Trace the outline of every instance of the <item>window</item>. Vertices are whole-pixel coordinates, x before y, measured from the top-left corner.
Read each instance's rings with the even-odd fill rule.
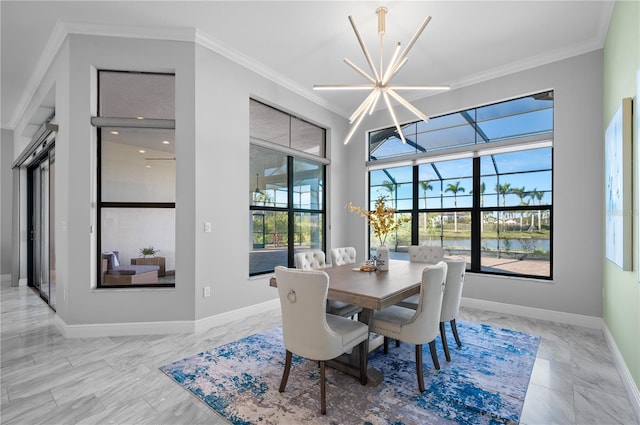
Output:
[[[407,258],[407,245],[422,244],[443,246],[449,255],[461,255],[467,258],[468,269],[473,272],[533,277],[547,279],[552,278],[552,263],[553,91],[534,95],[434,118],[427,123],[416,122],[405,125],[402,130],[408,143],[403,144],[394,127],[369,133],[369,193],[371,203],[382,194],[402,214],[411,215],[412,221],[397,230],[387,243],[396,258]]]
[[[250,114],[251,128],[249,205],[251,242],[250,249],[250,276],[273,272],[274,268],[279,265],[294,267],[293,254],[301,249],[325,249],[325,166],[328,162],[323,158],[325,150],[325,130],[319,127],[256,101],[250,100]]]
[[[91,121],[98,127],[98,287],[147,286],[175,286],[175,196],[176,192],[175,151],[174,75],[163,74],[98,71],[99,117]]]

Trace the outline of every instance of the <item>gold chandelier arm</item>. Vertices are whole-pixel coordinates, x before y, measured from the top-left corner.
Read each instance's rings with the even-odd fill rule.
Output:
[[[356,71],[374,84],[376,84],[376,80],[374,79],[352,62],[346,58],[345,57],[344,62]]]
[[[395,67],[398,54],[400,50],[401,44],[398,42],[396,46],[392,55],[392,57],[382,79],[381,84],[383,86],[387,84],[389,80],[394,74],[392,71]]]
[[[314,85],[313,88],[315,90],[371,90],[375,88],[375,85],[367,84],[368,85],[346,84],[341,85]]]
[[[352,124],[351,128],[345,139],[344,144],[345,145],[347,145],[354,133],[361,123],[366,114],[366,110],[362,110],[364,111],[361,111],[360,116],[359,116],[354,124]]]
[[[396,116],[390,101],[389,98],[389,94],[388,96],[387,91],[383,91],[383,96],[388,109],[403,144],[406,144],[406,140],[399,124]]]
[[[350,124],[351,123],[355,122],[354,121],[362,112],[367,110],[374,98],[375,94],[377,91],[376,90],[372,90],[372,91],[354,112],[349,119]]]
[[[400,56],[398,60],[398,63],[402,62],[406,57],[409,51],[413,46],[427,25],[431,19],[431,16],[427,16],[409,42]],[[395,74],[395,69],[394,72]]]
[[[380,95],[381,92],[378,90],[375,91],[376,94],[374,99],[372,103],[371,104],[371,108],[370,106],[368,114],[371,115],[374,111],[378,101],[379,101]]]
[[[360,33],[358,29],[352,16],[349,16],[348,18],[352,26],[361,48],[372,71],[374,75],[376,81],[379,81],[380,79],[379,75],[374,65],[370,55],[367,48],[363,41]]]
[[[419,118],[425,122],[429,122],[429,118],[405,99],[399,95],[391,89],[388,89],[387,91],[389,95],[390,95],[406,108],[413,113]]]

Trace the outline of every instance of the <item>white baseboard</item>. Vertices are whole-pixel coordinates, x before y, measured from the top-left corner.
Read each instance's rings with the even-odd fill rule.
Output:
[[[608,327],[605,322],[602,330],[608,345],[614,358],[615,365],[619,373],[624,385],[631,404],[634,410],[639,423],[640,423],[640,392],[626,364]]]
[[[56,314],[55,319],[55,325],[65,338],[79,338],[121,336],[143,335],[200,332],[218,326],[224,325],[254,315],[280,308],[278,298],[269,301],[193,321],[171,321],[149,322],[111,323],[96,324],[68,325]]]
[[[194,321],[173,321],[151,322],[118,323],[96,324],[68,325],[56,314],[55,321],[56,328],[62,333],[65,338],[86,338],[97,337],[120,336],[145,335],[181,333],[194,333]]]
[[[536,319],[552,321],[566,324],[580,326],[595,329],[602,329],[604,326],[604,320],[600,317],[582,315],[530,307],[502,303],[462,297],[461,302],[461,306],[495,312]]]
[[[17,285],[21,287],[23,286],[27,286],[28,284],[28,278],[20,278],[19,281],[19,285]]]
[[[246,317],[267,312],[275,309],[279,310],[280,306],[279,299],[278,298],[261,303],[249,306],[201,319],[195,321],[195,331],[198,332],[246,318]]]

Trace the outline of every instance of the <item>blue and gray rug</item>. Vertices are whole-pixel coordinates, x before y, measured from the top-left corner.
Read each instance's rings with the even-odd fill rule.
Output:
[[[448,334],[452,359],[450,363],[445,361],[439,336],[437,342],[441,370],[434,370],[427,344],[424,348],[425,393],[419,394],[415,371],[415,347],[405,343],[398,348],[392,343],[386,356],[379,349],[370,356],[369,365],[384,373],[384,382],[377,387],[363,386],[354,378],[327,367],[327,417],[319,414],[319,370],[316,363],[295,356],[285,393],[279,393],[278,389],[283,371],[285,354],[280,328],[274,328],[181,360],[159,368],[232,424],[441,424],[518,424],[539,342],[539,337],[486,325],[460,321],[458,327],[463,346],[457,349],[452,335]]]

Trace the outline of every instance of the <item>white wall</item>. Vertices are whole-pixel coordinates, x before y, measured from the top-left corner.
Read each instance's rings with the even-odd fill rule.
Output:
[[[199,45],[196,49],[196,104],[195,189],[196,221],[193,235],[196,248],[195,274],[196,290],[196,319],[204,318],[277,298],[277,292],[267,284],[270,276],[248,279],[249,261],[249,217],[247,188],[250,187],[249,162],[249,99],[254,98],[334,131],[328,133],[328,152],[335,152],[334,145],[340,144],[346,128],[346,120],[205,48]],[[344,164],[344,159],[331,155],[332,164],[327,169],[332,188],[328,205],[332,214],[341,214],[346,185],[342,185],[345,169],[336,167],[336,162]],[[212,233],[203,233],[204,222],[212,222]],[[203,288],[211,286],[211,298],[202,298]],[[328,239],[342,241],[333,229]]]
[[[13,161],[13,132],[10,130],[2,129],[0,139],[0,197],[1,201],[0,212],[0,275],[10,275],[12,262],[12,201],[12,172],[11,165]]]
[[[602,50],[590,53],[467,87],[452,90],[413,103],[430,117],[550,89],[554,89],[555,97],[554,124],[555,128],[554,165],[553,282],[468,273],[465,284],[463,297],[598,317],[602,317],[602,277],[603,236],[602,232],[603,174],[602,93],[603,63]],[[348,179],[354,204],[363,205],[365,201],[366,173],[362,159],[366,154],[365,130],[358,132],[349,145],[350,166]],[[365,128],[377,128],[393,125],[386,111],[382,111],[363,124]],[[358,246],[364,246],[366,233],[355,225],[349,228],[350,240],[357,241]],[[414,117],[400,107],[396,109],[400,122],[415,121]]]

